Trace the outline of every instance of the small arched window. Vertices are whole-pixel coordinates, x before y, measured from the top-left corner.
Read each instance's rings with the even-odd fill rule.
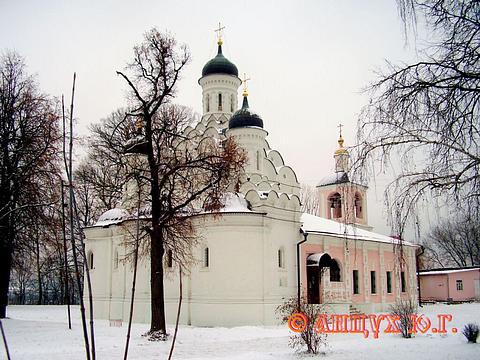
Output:
[[[210,248],[206,247],[203,252],[203,267],[207,268],[208,266],[209,268],[209,249]]]
[[[94,269],[94,255],[92,251],[91,250],[88,254],[88,261],[87,259],[89,269],[92,270]]]
[[[206,96],[206,112],[209,112],[210,110],[210,96],[208,93]]]
[[[118,251],[119,250],[115,249],[114,256],[113,265],[114,269],[118,269],[119,261],[119,256]]]
[[[279,248],[277,252],[278,268],[282,268],[281,269],[285,268],[285,255],[284,250],[283,248]]]
[[[354,199],[354,205],[355,217],[361,219],[363,219],[363,201],[362,196],[358,193],[356,193]]]
[[[329,209],[328,216],[330,219],[334,219],[341,218],[342,216],[342,204],[341,195],[337,192],[328,197],[328,205]]]
[[[172,268],[173,266],[173,254],[171,249],[167,250],[167,260],[166,258],[167,266],[168,268]]]
[[[331,259],[330,266],[330,281],[333,282],[340,282],[341,280],[341,273],[340,268],[337,261],[335,259]]]
[[[222,111],[222,95],[220,92],[218,95],[218,111]]]
[[[235,96],[231,95],[230,100],[230,107],[231,107],[230,111],[233,113],[235,109],[234,108],[234,97]]]

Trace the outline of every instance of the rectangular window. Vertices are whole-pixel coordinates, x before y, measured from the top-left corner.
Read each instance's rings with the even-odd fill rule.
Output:
[[[371,294],[376,294],[376,273],[375,271],[371,271],[370,273],[371,287]]]
[[[209,267],[209,249],[208,247],[204,249],[204,267]]]
[[[390,294],[392,293],[392,282],[391,271],[387,271],[386,273],[387,287],[387,293]]]
[[[168,250],[167,253],[167,266],[168,268],[172,268],[173,266],[173,255],[172,250]]]
[[[92,253],[90,250],[88,259],[89,269],[92,270],[94,269],[94,258],[93,251]]]
[[[463,291],[463,281],[461,280],[456,280],[456,287],[457,291]]]
[[[401,292],[405,292],[406,290],[405,274],[406,273],[402,271],[401,274]]]
[[[113,265],[114,269],[118,269],[119,261],[119,257],[118,250],[115,249],[114,254],[114,263]]]
[[[283,249],[278,249],[278,266],[279,268],[283,268],[285,267],[284,258],[284,253]]]
[[[353,270],[353,293],[355,294],[359,294],[359,277],[358,270]]]

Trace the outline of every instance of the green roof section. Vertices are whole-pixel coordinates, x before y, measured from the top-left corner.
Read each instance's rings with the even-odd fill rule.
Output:
[[[238,77],[238,70],[236,66],[223,55],[222,50],[222,46],[220,43],[218,46],[218,52],[215,58],[212,59],[206,63],[202,70],[202,77],[213,74],[224,74],[236,76]]]
[[[235,128],[248,127],[258,127],[263,128],[263,121],[260,116],[251,111],[249,107],[248,100],[246,95],[244,95],[243,100],[242,108],[233,114],[229,121],[229,129]]]

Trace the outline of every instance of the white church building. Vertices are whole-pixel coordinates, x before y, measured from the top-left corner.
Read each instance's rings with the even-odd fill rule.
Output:
[[[367,216],[366,187],[350,181],[348,175],[348,152],[340,135],[338,150],[334,153],[335,173],[325,177],[316,187],[320,205],[317,215],[301,213],[300,184],[292,167],[284,163],[283,156],[268,143],[268,117],[264,120],[249,108],[248,95],[245,89],[241,107],[238,111],[238,91],[241,84],[237,67],[222,54],[222,41],[219,39],[217,55],[204,66],[199,83],[202,88],[203,115],[196,127],[187,129],[220,138],[233,137],[248,154],[244,180],[238,193],[230,195],[220,217],[209,213],[196,216],[195,223],[201,234],[200,245],[193,250],[197,261],[183,279],[183,299],[180,323],[198,326],[271,325],[281,322],[275,310],[286,299],[297,296],[299,292],[311,303],[325,303],[330,310],[340,313],[386,311],[389,305],[402,298],[417,299],[416,246],[404,241],[401,250],[397,239],[371,232]],[[121,261],[125,254],[125,224],[136,221],[126,210],[112,209],[103,214],[95,225],[85,228],[87,260],[92,281],[95,318],[116,320],[128,319],[133,274],[131,264]],[[146,257],[139,262],[135,297],[134,322],[148,322],[150,318],[150,261]],[[167,323],[175,322],[179,291],[178,271],[166,253],[165,295]]]

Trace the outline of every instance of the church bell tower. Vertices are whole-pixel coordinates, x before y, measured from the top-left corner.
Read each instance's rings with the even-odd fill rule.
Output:
[[[217,44],[218,46],[217,55],[206,63],[202,70],[202,76],[198,81],[202,88],[203,116],[214,116],[217,121],[225,124],[237,108],[238,104],[238,89],[241,84],[241,81],[238,76],[238,70],[236,66],[224,56],[222,48],[223,42],[221,31],[225,28],[220,25],[215,31],[217,32]]]
[[[354,225],[367,230],[372,230],[372,227],[368,225],[367,210],[366,186],[351,181],[349,177],[350,156],[348,150],[344,145],[344,141],[341,130],[342,125],[339,125],[340,131],[338,141],[338,149],[334,152],[335,168],[334,173],[323,178],[316,186],[316,195],[319,201],[317,216],[348,224]]]

